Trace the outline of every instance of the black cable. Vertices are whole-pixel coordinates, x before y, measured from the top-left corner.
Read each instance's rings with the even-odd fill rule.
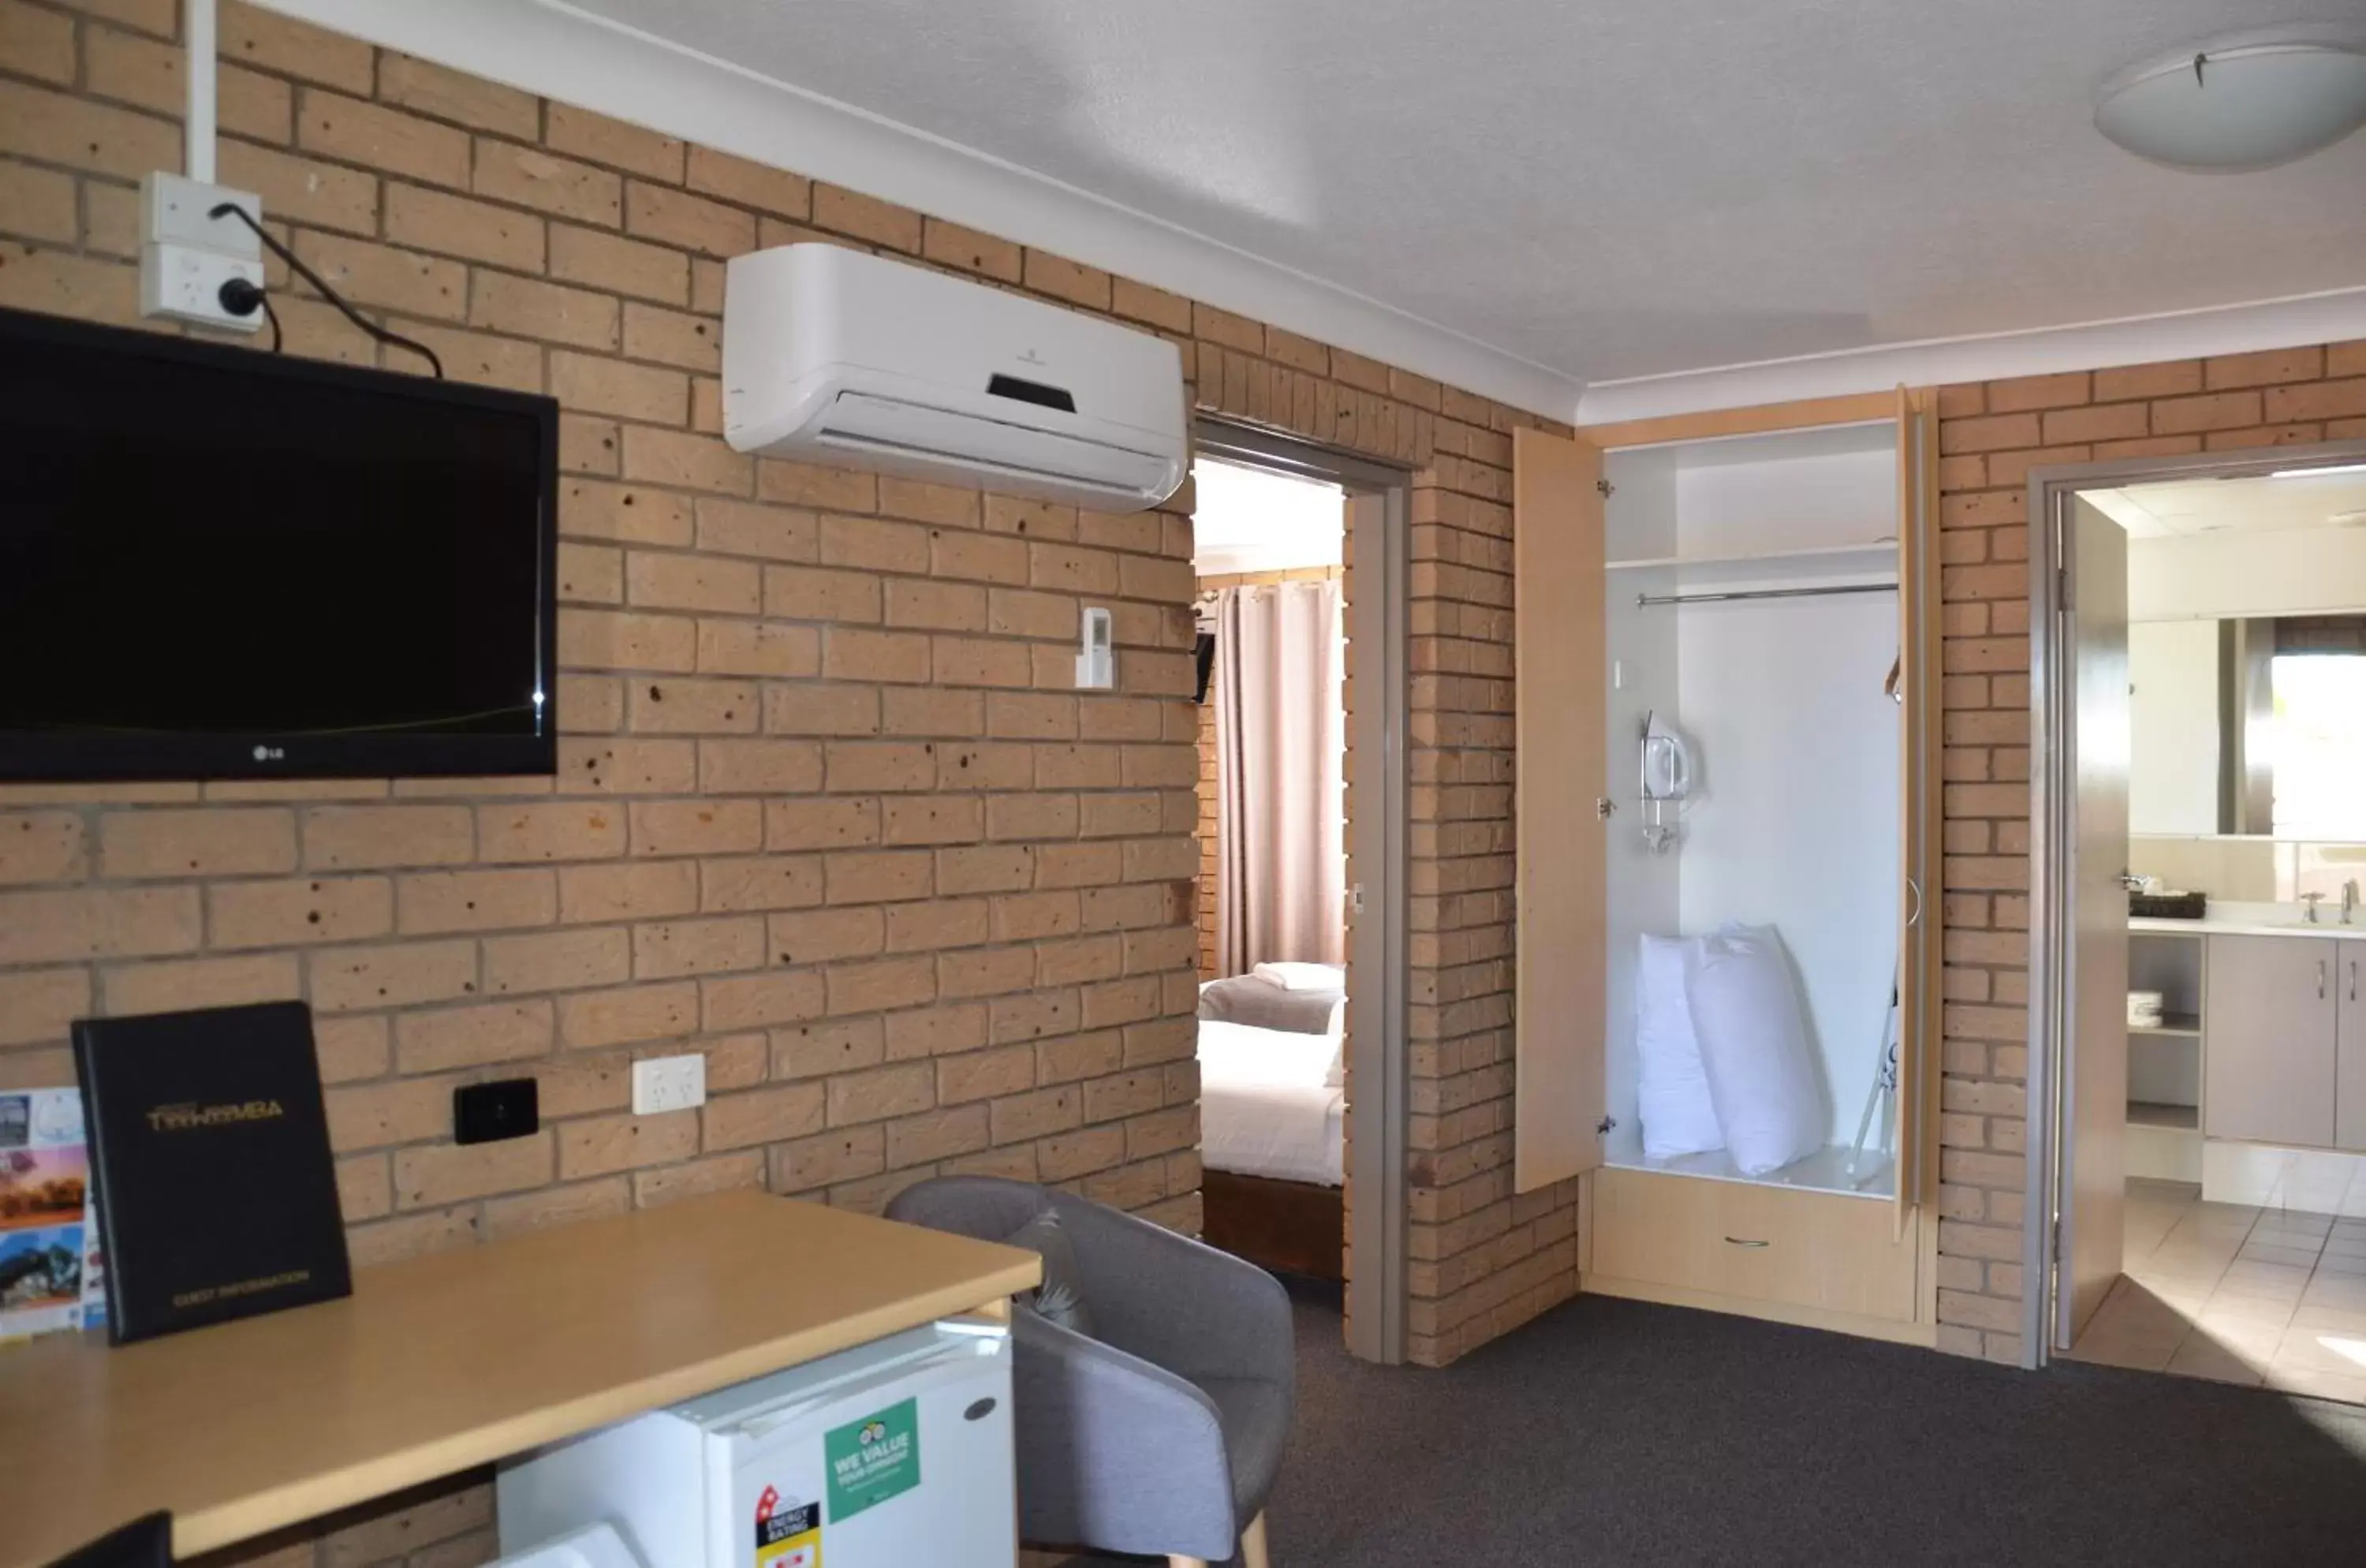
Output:
[[[281,323],[268,299],[266,292],[257,299],[272,329],[271,353],[277,354],[283,352],[283,336]]]
[[[261,243],[286,262],[292,270],[316,288],[353,323],[377,341],[411,350],[426,359],[439,380],[445,378],[439,357],[426,345],[380,327],[360,315],[331,287],[236,203],[225,202],[209,210],[208,217],[216,220],[233,214],[254,231]],[[276,313],[272,318],[276,340],[277,325]]]

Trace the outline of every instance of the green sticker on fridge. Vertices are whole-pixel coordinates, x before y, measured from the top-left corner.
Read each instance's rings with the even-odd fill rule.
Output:
[[[874,1414],[824,1433],[828,1512],[831,1522],[841,1522],[918,1486],[921,1478],[916,1400],[907,1399]]]

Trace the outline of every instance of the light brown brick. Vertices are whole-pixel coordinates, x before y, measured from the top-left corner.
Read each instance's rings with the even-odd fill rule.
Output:
[[[678,1160],[699,1151],[699,1118],[693,1111],[681,1111],[650,1116],[608,1116],[562,1122],[558,1128],[559,1180],[571,1180]]]
[[[718,1152],[809,1136],[821,1132],[825,1125],[825,1091],[819,1083],[797,1083],[711,1099],[704,1110],[704,1148]]]
[[[300,995],[299,964],[292,953],[265,953],[226,957],[154,961],[103,969],[101,988],[107,1012],[118,1016],[296,998]]]
[[[0,152],[132,181],[154,168],[178,168],[181,158],[179,127],[164,120],[27,84],[0,80]]]
[[[1112,288],[1110,274],[1032,249],[1026,253],[1023,276],[1027,287],[1072,303],[1102,311],[1111,308]]]
[[[362,940],[387,935],[393,928],[393,898],[389,882],[381,877],[324,877],[216,884],[206,889],[209,944],[218,949],[255,948]]]
[[[688,151],[687,184],[691,189],[765,212],[794,219],[807,217],[811,204],[811,184],[804,176],[693,144]]]
[[[286,873],[297,866],[296,817],[285,808],[113,811],[101,819],[100,868],[110,878],[189,877]]]
[[[354,304],[381,306],[430,319],[457,321],[468,315],[468,269],[448,259],[342,236],[306,231],[298,233],[296,251],[332,287]],[[510,330],[501,322],[479,321],[501,330]]]
[[[220,7],[219,28],[220,51],[224,60],[238,60],[259,68],[366,95],[371,91],[374,76],[374,51],[368,44],[234,0]]]
[[[460,998],[475,991],[478,971],[476,944],[468,941],[442,941],[322,950],[310,959],[309,996],[316,1010],[343,1011],[399,1007]]]
[[[362,870],[460,863],[472,858],[476,840],[471,813],[465,806],[323,806],[306,812],[302,828],[303,863],[311,870]]]
[[[397,1209],[426,1208],[547,1185],[554,1174],[553,1134],[546,1129],[524,1138],[468,1145],[435,1145],[400,1149],[392,1156]]]
[[[699,908],[698,868],[693,861],[574,864],[558,869],[559,918],[569,923],[657,919],[692,912]]]
[[[679,251],[567,223],[552,223],[547,242],[550,276],[557,280],[680,306],[689,302],[690,260]]]
[[[76,186],[71,175],[21,164],[0,163],[0,231],[32,240],[71,244],[77,235]]]
[[[383,106],[309,87],[299,94],[297,106],[297,144],[301,150],[337,161],[362,165],[454,188],[468,186],[469,139],[466,132]]]
[[[546,140],[550,148],[648,177],[679,183],[684,173],[684,147],[680,141],[587,110],[554,102],[548,107]]]
[[[490,863],[506,863],[598,859],[622,854],[625,845],[625,814],[620,808],[599,803],[515,804],[479,807],[478,828],[480,858]]]
[[[545,225],[540,218],[450,194],[392,181],[385,187],[385,231],[388,240],[422,251],[487,262],[525,272],[541,272],[545,258]]]
[[[404,1013],[395,1020],[396,1064],[400,1071],[408,1074],[445,1071],[545,1055],[553,1047],[554,1014],[549,1001],[535,1000]]]
[[[374,174],[287,153],[226,137],[218,145],[219,175],[223,182],[258,193],[268,216],[362,234],[377,233],[380,183]]]
[[[132,104],[177,119],[186,104],[182,50],[168,43],[107,28],[91,27],[84,33],[85,84],[91,94]],[[217,69],[217,118],[219,130],[283,144],[291,140],[294,91],[287,82],[224,62]],[[15,58],[16,51],[0,38],[0,57]],[[16,14],[30,13],[31,7],[17,3],[11,7]]]
[[[622,181],[614,174],[527,146],[480,137],[475,139],[470,188],[479,195],[535,209],[586,223],[614,229],[622,223]],[[555,122],[559,108],[551,107]]]
[[[744,210],[668,186],[632,179],[625,188],[625,226],[629,233],[695,253],[728,259],[756,247],[756,219]]]
[[[0,814],[0,885],[65,882],[80,879],[88,864],[83,818],[67,810]]]
[[[697,982],[685,980],[564,995],[558,998],[560,1037],[564,1044],[574,1049],[597,1048],[682,1038],[698,1029],[700,1006]]]
[[[71,1022],[92,1012],[91,974],[84,968],[0,971],[0,1047],[65,1042]]]
[[[812,220],[817,226],[888,248],[916,254],[922,248],[922,220],[918,213],[872,197],[825,183],[817,183],[812,189]]]
[[[690,370],[715,373],[721,368],[721,331],[714,318],[629,300],[623,311],[624,353],[630,358],[655,361]]]
[[[2236,391],[2158,400],[2151,405],[2153,433],[2159,434],[2191,434],[2255,425],[2263,423],[2261,396],[2258,391]]]
[[[504,274],[478,272],[466,313],[471,324],[499,333],[581,347],[614,350],[619,343],[619,305],[612,297]]]
[[[932,218],[925,220],[922,254],[930,260],[1014,284],[1021,280],[1023,252],[1019,245],[970,229]]]

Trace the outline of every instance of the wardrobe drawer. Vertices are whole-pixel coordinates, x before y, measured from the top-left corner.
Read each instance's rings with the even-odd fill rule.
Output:
[[[1865,1316],[1911,1322],[1915,1300],[1916,1230],[1911,1220],[1899,1235],[1892,1203],[1873,1199],[1607,1167],[1594,1172],[1592,1272],[1600,1276]]]

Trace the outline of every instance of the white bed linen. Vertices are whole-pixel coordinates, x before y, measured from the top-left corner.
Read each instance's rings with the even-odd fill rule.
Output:
[[[1344,1090],[1324,1083],[1338,1043],[1329,1037],[1261,1029],[1204,1019],[1198,1025],[1198,1055],[1201,1074],[1202,1162],[1209,1169],[1335,1187],[1344,1181]]]

